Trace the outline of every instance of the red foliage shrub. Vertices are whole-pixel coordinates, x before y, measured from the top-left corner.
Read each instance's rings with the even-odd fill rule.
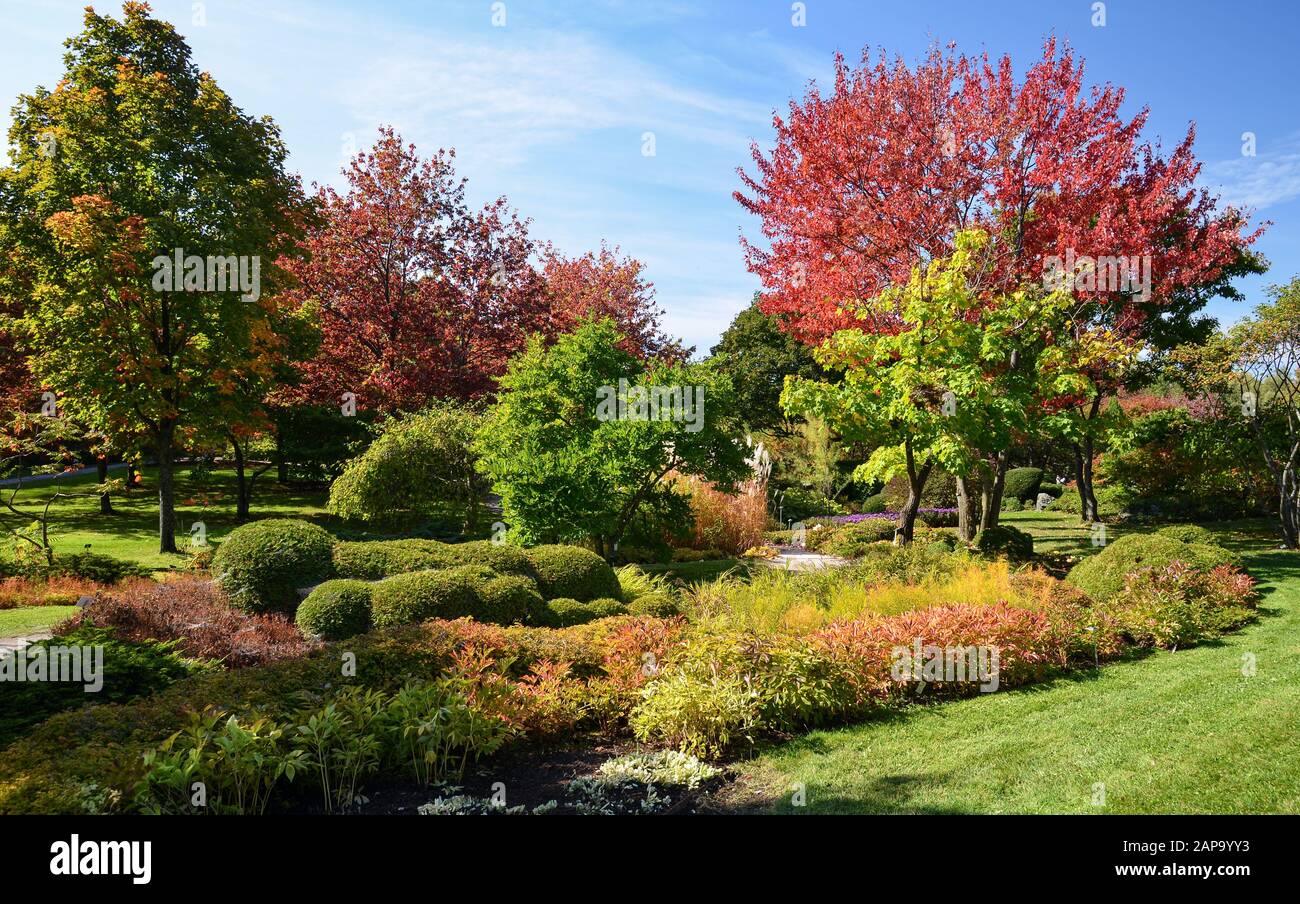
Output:
[[[315,645],[306,640],[291,621],[280,615],[248,615],[233,609],[208,581],[192,578],[180,578],[160,583],[145,581],[98,593],[90,604],[66,624],[74,627],[85,622],[116,629],[118,636],[126,640],[180,640],[179,651],[190,657],[219,660],[228,667],[241,667],[301,656]]]

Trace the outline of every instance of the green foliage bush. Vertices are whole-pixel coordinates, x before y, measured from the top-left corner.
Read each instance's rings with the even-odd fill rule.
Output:
[[[1033,536],[1010,525],[999,525],[977,532],[972,546],[982,554],[991,557],[1004,556],[1014,562],[1024,562],[1032,559],[1034,553]]]
[[[677,594],[668,578],[660,574],[649,574],[633,565],[625,565],[615,571],[621,589],[620,598],[626,601],[629,613],[636,615],[643,615],[664,618],[676,616],[680,611]]]
[[[480,497],[487,484],[477,472],[473,441],[482,416],[472,408],[451,401],[438,401],[424,411],[385,422],[382,433],[362,455],[352,460],[330,488],[329,510],[343,518],[374,524],[408,525],[448,509],[462,522],[471,526],[476,519]]]
[[[370,630],[372,585],[364,581],[352,579],[333,579],[318,585],[300,604],[295,617],[296,624],[304,634],[317,636],[329,641],[345,639]]]
[[[154,693],[187,676],[216,667],[203,661],[185,658],[175,651],[175,641],[126,642],[118,639],[111,629],[83,626],[63,636],[35,642],[25,649],[26,663],[30,666],[40,650],[55,646],[102,646],[102,688],[89,694],[84,683],[65,681],[0,681],[4,703],[0,710],[0,749],[4,748],[31,727],[60,712],[94,704],[121,703]],[[19,660],[13,659],[9,665],[15,669]]]
[[[114,584],[128,577],[146,577],[152,575],[152,570],[135,562],[92,552],[81,552],[69,554],[56,554],[52,564],[35,560],[29,565],[13,569],[13,574],[39,579],[47,579],[53,577],[72,577],[108,584]]]
[[[580,547],[564,545],[542,545],[525,550],[525,554],[533,566],[539,589],[545,599],[569,598],[585,602],[603,597],[616,598],[621,594],[618,579],[612,567],[594,552]]]
[[[602,618],[625,614],[629,611],[625,605],[614,599],[599,599],[588,602],[582,602],[567,598],[559,598],[546,601],[542,624],[547,627],[560,628],[584,624]]]
[[[486,540],[481,540],[450,544],[445,547],[447,553],[456,564],[486,566],[499,573],[535,578],[535,569],[527,553],[521,548],[504,543],[496,543]]]
[[[1230,566],[1222,565],[1206,571],[1178,561],[1165,566],[1145,566],[1129,574],[1121,592],[1098,606],[1098,610],[1115,622],[1121,632],[1135,644],[1171,649],[1223,634],[1254,618],[1257,596],[1250,578]]]
[[[1004,497],[1027,501],[1035,499],[1039,490],[1043,475],[1042,469],[1029,467],[1011,469],[1006,472],[1004,480]]]
[[[272,519],[250,523],[237,528],[222,542],[214,556],[212,570],[217,582],[235,606],[249,613],[280,612],[292,615],[299,603],[298,588],[315,585],[332,576],[334,538],[323,529],[304,521],[287,519]]]
[[[1122,487],[1098,486],[1093,488],[1099,508],[1098,514],[1102,520],[1110,520],[1127,513],[1132,498]],[[1048,506],[1049,510],[1082,515],[1082,505],[1077,487],[1070,487],[1065,489],[1055,501]]]
[[[475,589],[479,598],[479,607],[474,617],[479,620],[504,625],[526,622],[537,624],[545,615],[545,603],[534,581],[522,575],[506,574],[493,578]]]
[[[1167,526],[1154,532],[1159,536],[1167,536],[1188,543],[1202,543],[1215,544],[1215,538],[1213,533],[1207,529],[1198,525],[1185,524]]]
[[[956,506],[956,482],[953,476],[937,469],[932,471],[921,493],[920,508],[952,508]],[[887,503],[886,510],[897,512],[903,509],[909,494],[908,482],[905,475],[897,475],[888,481],[882,493]]]
[[[816,532],[816,549],[824,554],[846,558],[857,558],[865,554],[872,545],[887,541],[892,542],[895,536],[896,524],[892,519],[873,518]]]
[[[492,610],[482,595],[481,588],[500,576],[488,568],[472,565],[394,575],[374,585],[372,596],[372,616],[375,627],[387,627],[425,621],[432,618],[449,619],[471,617],[479,621],[500,623],[503,618],[523,622],[529,614],[525,605],[513,612],[504,612],[499,606],[509,604],[510,594],[496,593],[491,600]]]
[[[1102,602],[1118,594],[1124,589],[1125,577],[1145,567],[1165,568],[1175,562],[1182,562],[1204,572],[1221,565],[1237,566],[1238,562],[1232,553],[1216,545],[1203,543],[1187,543],[1170,536],[1137,534],[1127,534],[1116,539],[1096,554],[1085,559],[1070,571],[1065,579],[1085,592],[1096,601]]]
[[[884,493],[877,493],[865,498],[860,507],[860,512],[866,514],[876,514],[885,512],[887,509],[887,503]]]
[[[805,521],[817,516],[845,514],[844,507],[817,490],[797,487],[786,488],[781,498],[779,513],[784,523]]]
[[[452,551],[452,545],[429,539],[388,540],[344,542],[336,544],[333,553],[334,570],[338,576],[363,580],[377,580],[397,574],[443,568],[463,563]]]

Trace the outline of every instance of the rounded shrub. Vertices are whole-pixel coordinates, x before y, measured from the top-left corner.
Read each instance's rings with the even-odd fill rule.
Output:
[[[520,575],[501,575],[490,580],[476,588],[478,602],[474,617],[478,620],[505,625],[537,621],[544,611],[545,602],[531,579]]]
[[[871,545],[886,541],[892,542],[895,536],[897,524],[892,520],[885,518],[872,518],[831,529],[825,537],[819,538],[816,547],[819,552],[843,558],[856,558],[865,554]]]
[[[647,594],[634,600],[626,605],[626,611],[632,615],[662,618],[671,618],[680,614],[679,608],[675,601],[669,596],[656,594]]]
[[[871,514],[884,513],[887,509],[887,504],[885,496],[882,492],[867,497],[863,501],[860,509],[862,513]]]
[[[298,588],[313,586],[332,576],[333,537],[321,528],[301,520],[271,519],[244,525],[234,530],[220,545],[214,556],[212,569],[218,584],[235,606],[249,613],[280,612],[292,615],[300,602]]]
[[[1035,499],[1038,494],[1043,475],[1042,469],[1030,467],[1009,469],[1004,476],[1004,498],[1020,500],[1022,501]]]
[[[450,567],[461,563],[451,551],[451,545],[428,539],[403,539],[378,541],[342,542],[335,546],[333,554],[335,573],[340,577],[368,580],[378,580],[392,575]]]
[[[304,634],[318,636],[326,640],[340,640],[364,633],[371,629],[371,611],[372,585],[364,581],[349,579],[333,579],[318,585],[299,606],[295,618],[296,624]]]
[[[548,627],[560,628],[583,624],[598,619],[627,613],[627,609],[622,603],[612,599],[600,599],[588,602],[583,602],[570,598],[556,598],[546,602],[546,611],[543,624]]]
[[[1065,579],[1098,601],[1104,601],[1123,591],[1126,576],[1146,567],[1164,568],[1177,560],[1200,570],[1209,570],[1221,565],[1238,565],[1237,558],[1233,554],[1219,546],[1203,543],[1187,543],[1174,537],[1155,534],[1129,534],[1114,540],[1096,554],[1083,560],[1070,571]]]
[[[517,575],[535,579],[536,572],[525,550],[511,545],[484,540],[449,544],[445,548],[456,564],[486,566],[501,574]]]
[[[1166,526],[1156,531],[1156,535],[1171,537],[1189,543],[1204,543],[1215,544],[1215,539],[1213,533],[1207,529],[1198,525],[1186,524]]]
[[[387,627],[420,622],[431,619],[452,619],[474,615],[480,608],[478,588],[498,576],[493,571],[479,566],[458,566],[441,570],[413,572],[395,575],[374,585],[372,597],[373,622],[376,627]]]
[[[604,597],[615,598],[621,596],[617,577],[612,567],[594,552],[580,547],[564,545],[545,545],[524,550],[536,574],[539,589],[545,599],[569,598],[581,601],[588,601]]]
[[[1022,562],[1033,558],[1034,550],[1032,535],[1008,525],[1000,525],[977,532],[972,546],[984,556],[1004,556],[1014,562]]]

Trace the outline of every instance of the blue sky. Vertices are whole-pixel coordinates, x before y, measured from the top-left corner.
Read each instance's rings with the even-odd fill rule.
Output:
[[[1020,70],[1037,56],[1047,33],[1067,39],[1087,61],[1087,79],[1126,87],[1128,112],[1150,106],[1149,137],[1175,144],[1194,120],[1204,183],[1274,223],[1258,246],[1274,264],[1266,276],[1241,283],[1251,302],[1263,300],[1265,287],[1300,274],[1300,104],[1296,99],[1295,53],[1300,41],[1300,6],[1292,0],[1249,3],[1110,0],[1104,28],[1093,26],[1093,0],[1050,2],[805,2],[806,26],[794,26],[790,1],[713,2],[677,0],[504,0],[505,26],[493,25],[493,2],[298,2],[294,0],[155,0],[152,8],[189,39],[198,66],[209,71],[248,113],[273,116],[292,150],[291,165],[309,182],[336,182],[346,151],[370,144],[378,124],[391,123],[424,150],[453,146],[475,202],[502,195],[534,222],[533,234],[577,254],[604,239],[646,262],[670,330],[705,352],[758,286],[741,259],[738,234],[757,235],[757,224],[732,200],[736,167],[748,165],[750,140],[769,143],[771,114],[804,93],[809,78],[826,85],[836,49],[857,60],[866,45],[915,61],[932,42],[955,41],[964,52],[1010,53]],[[5,52],[0,63],[0,126],[7,130],[9,107],[17,94],[58,80],[64,38],[79,30],[84,0],[0,0]],[[1242,317],[1247,307],[1223,304],[1212,311],[1226,323]],[[1242,132],[1256,134],[1256,156],[1242,156]],[[654,156],[642,154],[647,131],[654,134]],[[96,3],[97,10],[117,14],[118,4]]]

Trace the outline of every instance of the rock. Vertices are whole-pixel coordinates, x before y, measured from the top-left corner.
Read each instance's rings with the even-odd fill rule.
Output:
[[[1035,511],[1043,511],[1054,501],[1054,497],[1046,493],[1039,493],[1037,497]]]

